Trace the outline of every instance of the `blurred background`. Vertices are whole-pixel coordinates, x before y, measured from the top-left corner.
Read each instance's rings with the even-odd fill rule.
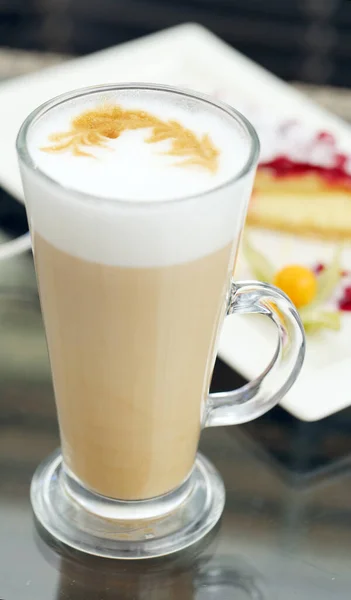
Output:
[[[13,0],[0,0],[0,46],[5,48],[79,55],[88,53],[142,36],[149,33],[184,22],[195,21],[207,27],[230,44],[280,77],[289,80],[345,87],[351,85],[351,71],[349,67],[351,56],[351,0],[345,0]],[[15,55],[3,53],[1,57],[5,69],[16,69],[16,65],[10,65],[10,60]]]

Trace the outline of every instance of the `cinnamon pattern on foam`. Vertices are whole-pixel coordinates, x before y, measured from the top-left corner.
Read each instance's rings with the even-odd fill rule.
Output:
[[[164,121],[149,113],[141,110],[132,110],[124,109],[120,106],[105,105],[84,112],[72,119],[70,131],[51,134],[49,138],[52,145],[41,148],[44,152],[62,152],[69,151],[75,156],[93,157],[92,153],[85,150],[90,147],[110,148],[106,145],[108,139],[116,139],[125,131],[135,130],[147,128],[151,129],[151,133],[145,141],[149,144],[167,140],[171,140],[171,148],[162,154],[178,157],[184,157],[182,161],[175,163],[176,166],[199,166],[213,173],[217,172],[218,166],[219,150],[215,147],[209,135],[205,134],[200,137],[175,120]]]

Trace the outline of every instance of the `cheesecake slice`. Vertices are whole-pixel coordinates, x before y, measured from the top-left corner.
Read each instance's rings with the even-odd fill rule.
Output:
[[[331,134],[324,132],[316,133],[313,138],[305,136],[301,143],[301,136],[296,136],[296,124],[294,136],[283,129],[281,133],[281,148],[284,153],[279,153],[279,144],[274,148],[267,148],[263,140],[263,153],[258,169],[248,215],[248,223],[255,226],[291,232],[301,235],[316,235],[323,238],[336,239],[351,239],[351,160],[346,154],[338,151],[335,139]]]

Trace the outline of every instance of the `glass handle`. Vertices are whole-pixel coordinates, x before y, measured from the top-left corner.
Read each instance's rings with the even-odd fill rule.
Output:
[[[232,283],[227,311],[227,315],[236,314],[263,314],[270,318],[275,324],[278,329],[278,344],[274,355],[269,365],[259,377],[235,391],[209,394],[204,415],[204,427],[238,424],[252,420],[262,415],[275,406],[289,390],[300,372],[303,363],[305,352],[305,337],[302,323],[295,307],[284,293],[273,286],[254,281]]]

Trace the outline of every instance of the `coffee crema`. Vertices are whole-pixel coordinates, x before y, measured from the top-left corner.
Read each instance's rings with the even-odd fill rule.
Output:
[[[227,116],[200,103],[183,102],[176,96],[169,99],[165,94],[139,93],[128,90],[117,93],[103,94],[78,101],[70,101],[43,115],[29,134],[29,149],[38,168],[60,184],[77,191],[103,198],[154,202],[187,197],[207,192],[223,184],[245,165],[249,148],[246,141],[242,139],[239,128],[228,127]]]
[[[154,143],[171,140],[171,147],[164,153],[177,157],[185,157],[180,162],[174,163],[178,166],[199,166],[213,172],[217,172],[219,151],[213,144],[208,134],[204,134],[200,137],[177,121],[173,120],[165,121],[143,110],[128,110],[116,105],[102,106],[84,112],[72,119],[70,131],[50,134],[49,139],[54,144],[42,148],[43,151],[56,153],[57,152],[70,151],[74,156],[89,157],[94,156],[84,148],[94,146],[107,149],[106,139],[117,139],[123,132],[141,129],[151,129],[151,134],[145,139],[145,143]]]

